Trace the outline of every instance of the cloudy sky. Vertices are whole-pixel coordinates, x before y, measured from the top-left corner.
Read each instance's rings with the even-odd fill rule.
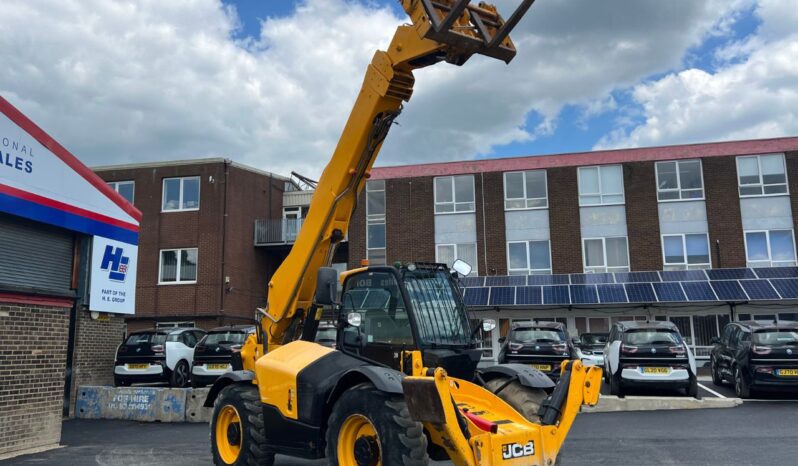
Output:
[[[334,148],[374,50],[386,46],[396,26],[407,20],[395,0],[35,0],[4,3],[0,32],[0,93],[90,166],[220,156],[286,175],[292,170],[316,177]],[[798,8],[795,0],[537,0],[513,35],[519,54],[510,65],[478,57],[460,68],[444,64],[416,72],[416,92],[389,136],[377,165],[385,165],[578,151],[595,149],[798,135]],[[512,6],[516,0],[500,0],[500,6]]]

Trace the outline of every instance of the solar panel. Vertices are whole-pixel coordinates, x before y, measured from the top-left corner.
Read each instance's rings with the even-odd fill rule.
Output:
[[[655,295],[652,283],[627,283],[624,285],[627,296],[630,302],[649,303],[657,302],[657,296]]]
[[[753,271],[747,268],[737,268],[735,269],[712,269],[706,270],[707,275],[709,276],[710,280],[729,280],[752,279],[757,278]]]
[[[494,287],[490,288],[490,305],[511,305],[515,304],[515,287],[507,286],[505,287]]]
[[[598,304],[598,297],[595,285],[570,285],[571,301],[574,304]]]
[[[780,297],[768,280],[761,279],[759,280],[740,280],[740,283],[751,300],[768,300],[779,299]]]
[[[786,299],[791,298],[798,298],[798,279],[792,278],[787,279],[771,279],[770,282],[774,287],[782,298]]]
[[[755,274],[760,278],[798,278],[798,267],[765,267],[761,268],[752,269]]]
[[[477,287],[475,288],[468,288],[465,290],[464,301],[467,306],[483,306],[487,305],[488,301],[488,297],[490,288],[484,287]]]
[[[708,278],[703,270],[683,270],[681,271],[663,271],[659,272],[662,280],[668,282],[678,281],[682,282],[687,281],[706,281]]]
[[[652,284],[653,287],[659,302],[676,302],[687,301],[687,298],[679,282],[657,282]]]
[[[614,283],[614,277],[612,273],[592,273],[588,274],[571,274],[570,276],[571,284],[597,284]]]
[[[597,286],[600,303],[627,303],[628,301],[623,285],[619,284],[602,284]]]
[[[565,285],[570,284],[569,275],[561,274],[559,275],[531,275],[527,276],[527,285]]]
[[[731,301],[746,300],[749,298],[737,280],[717,280],[709,282],[715,292],[719,300]]]
[[[522,286],[526,285],[526,276],[522,275],[516,275],[512,276],[491,276],[485,277],[485,286]]]
[[[542,304],[542,290],[540,286],[521,286],[516,288],[516,305],[538,305]]]
[[[691,282],[680,282],[689,301],[716,301],[717,298],[709,282],[704,282],[695,281]]]
[[[655,282],[659,282],[660,280],[659,274],[656,272],[615,272],[615,279],[616,283],[634,283]]]
[[[566,285],[558,285],[554,286],[542,286],[543,294],[543,304],[558,304],[565,305],[570,304],[569,287]]]
[[[485,277],[479,276],[469,276],[460,278],[460,283],[463,288],[474,287],[479,287],[484,286]]]

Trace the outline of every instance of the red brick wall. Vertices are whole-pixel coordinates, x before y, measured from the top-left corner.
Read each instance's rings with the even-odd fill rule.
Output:
[[[579,210],[577,172],[576,167],[564,167],[547,169],[552,263],[553,273],[579,273],[583,271],[581,236]]]
[[[365,206],[366,199],[365,190],[359,194],[357,205],[352,214],[348,229],[348,268],[352,269],[360,266],[361,260],[366,258],[366,204]],[[386,204],[391,197],[391,193],[386,191]]]
[[[706,207],[713,267],[745,267],[746,260],[739,199],[735,157],[714,157],[702,159],[703,172],[706,196]]]
[[[431,262],[435,260],[433,178],[429,177],[386,180],[386,229],[387,263],[391,264],[396,261],[407,262]],[[365,235],[365,224],[361,230]],[[353,251],[350,247],[350,257]]]
[[[507,275],[506,249],[506,235],[504,201],[503,172],[488,172],[475,175],[476,197],[477,242],[480,275]]]
[[[69,309],[17,304],[0,303],[0,456],[9,452],[58,443],[60,439],[69,320]]]
[[[623,164],[629,252],[631,271],[642,271],[661,270],[663,266],[658,211],[655,166],[655,162],[639,162]]]

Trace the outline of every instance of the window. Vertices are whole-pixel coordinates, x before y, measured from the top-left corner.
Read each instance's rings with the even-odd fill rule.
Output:
[[[462,175],[460,176],[439,177],[434,179],[434,192],[435,214],[462,212],[475,212],[475,196],[474,179],[472,175]]]
[[[440,244],[436,245],[436,262],[443,263],[451,266],[455,260],[460,259],[472,266],[472,271],[470,275],[474,276],[478,275],[477,265],[477,254],[476,243],[463,243],[459,244]]]
[[[737,157],[737,162],[739,189],[740,197],[757,196],[779,195],[788,194],[785,162],[783,154],[774,154],[770,155]]]
[[[163,182],[162,211],[183,211],[198,210],[200,201],[200,177],[185,177],[183,178],[165,178]]]
[[[546,274],[551,274],[550,244],[548,240],[542,241],[534,241],[508,242],[507,249],[509,275]]]
[[[611,237],[607,238],[587,238],[583,240],[584,269],[586,273],[617,272],[629,271],[629,264],[627,242],[627,237]]]
[[[664,263],[664,270],[686,270],[711,268],[711,263],[709,249],[708,234],[679,234],[677,235],[663,235],[662,240]]]
[[[129,202],[133,205],[134,201],[135,181],[116,181],[114,182],[107,182],[108,186],[118,193]]]
[[[796,265],[796,255],[794,241],[793,230],[772,230],[768,231],[745,231],[745,241],[747,261],[749,267],[768,267],[791,266]]]
[[[534,171],[516,172],[510,172],[504,173],[505,210],[521,209],[548,208],[547,195],[547,178],[545,170],[532,170]]]
[[[705,198],[704,197],[701,160],[681,160],[679,161],[657,162],[656,166],[658,201],[701,199]]]
[[[578,171],[579,197],[580,206],[624,204],[623,174],[621,165],[611,165],[609,166],[579,167]]]
[[[366,257],[372,265],[382,265],[386,263],[386,233],[385,198],[385,180],[376,180],[366,182],[366,216],[367,222]]]
[[[197,261],[198,251],[195,247],[188,249],[183,249],[161,250],[160,259],[159,284],[196,283],[197,275]]]
[[[187,327],[195,327],[195,321],[178,321],[176,322],[156,322],[156,329],[166,328]]]

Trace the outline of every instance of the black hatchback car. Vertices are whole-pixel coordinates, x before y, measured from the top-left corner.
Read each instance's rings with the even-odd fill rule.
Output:
[[[247,337],[255,332],[255,326],[249,325],[232,325],[211,329],[208,333],[195,347],[191,375],[191,387],[201,387],[212,383],[220,376],[232,369],[231,362],[233,352],[241,349]]]
[[[741,398],[750,398],[755,391],[786,391],[798,394],[798,322],[773,322],[747,321],[729,323],[724,328],[720,338],[713,339],[714,346],[710,356],[710,363],[713,383],[720,385],[727,381],[734,384],[736,395]]]
[[[541,371],[555,381],[560,377],[562,361],[576,358],[576,351],[564,324],[556,322],[529,321],[514,323],[508,336],[499,340],[503,343],[499,355],[498,362],[502,364],[507,363],[520,363],[529,365]]]

